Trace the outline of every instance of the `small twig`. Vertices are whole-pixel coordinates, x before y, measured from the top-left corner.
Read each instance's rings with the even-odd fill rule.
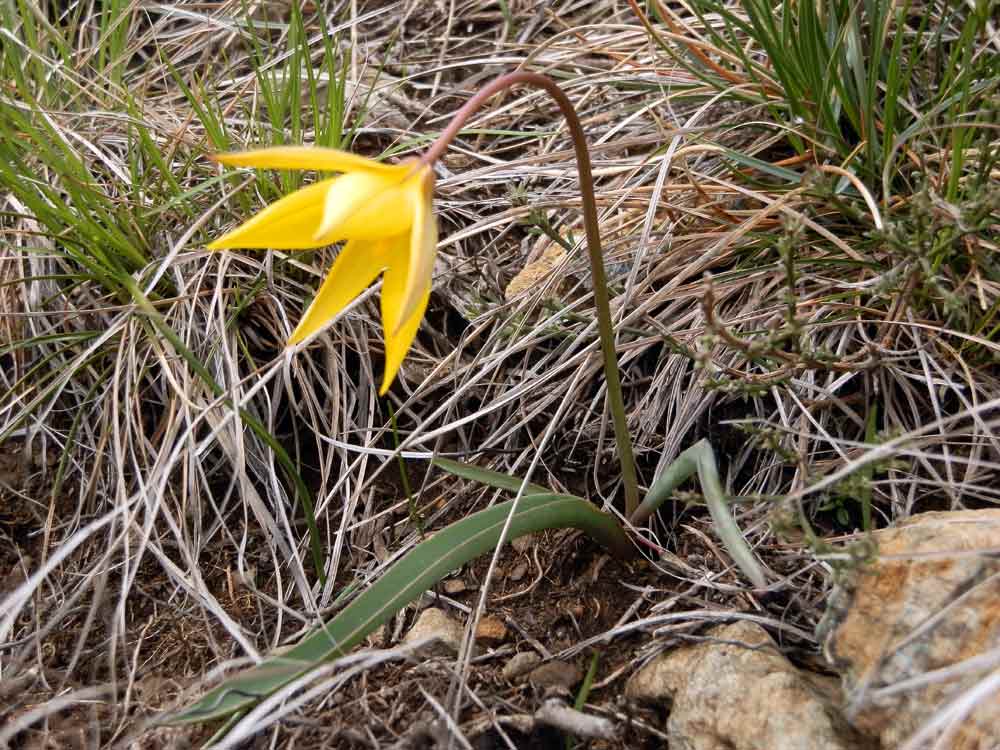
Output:
[[[590,739],[612,740],[616,738],[618,733],[616,724],[608,719],[587,714],[570,707],[559,698],[550,698],[536,711],[534,716],[537,722],[552,727],[581,738]]]

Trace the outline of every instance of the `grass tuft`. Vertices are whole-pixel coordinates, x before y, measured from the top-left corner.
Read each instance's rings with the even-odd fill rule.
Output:
[[[430,312],[387,403],[374,397],[384,353],[375,294],[365,295],[306,350],[286,353],[284,344],[337,252],[210,254],[203,244],[312,176],[218,169],[208,155],[253,144],[316,143],[392,160],[413,154],[446,125],[447,117],[485,81],[519,66],[556,77],[576,104],[591,142],[629,424],[646,487],[688,447],[707,439],[738,530],[785,588],[749,600],[693,483],[650,523],[647,548],[665,550],[647,566],[584,576],[594,552],[569,537],[549,536],[522,555],[533,572],[509,592],[493,581],[491,605],[552,656],[570,657],[600,640],[602,657],[586,705],[607,704],[616,679],[660,647],[649,622],[670,607],[671,627],[692,634],[710,609],[721,617],[745,609],[807,651],[829,582],[828,547],[924,510],[997,504],[1000,303],[997,28],[990,3],[751,0],[673,4],[554,3],[538,14],[479,4],[141,4],[119,0],[67,3],[14,1],[0,6],[0,682],[19,687],[0,702],[0,742],[69,741],[82,726],[96,747],[134,739],[146,718],[198,695],[232,665],[258,661],[327,619],[421,540],[418,517],[430,534],[500,498],[429,467],[431,457],[445,454],[512,477],[537,464],[531,481],[613,509],[621,492],[607,420],[570,144],[555,109],[538,93],[520,90],[497,98],[463,131],[436,174],[442,242]],[[275,746],[330,743],[309,723],[322,712],[369,726],[378,742],[391,745],[426,705],[413,679],[443,703],[449,680],[386,666],[385,653],[332,677],[342,704],[319,689],[291,716],[267,725]],[[451,693],[495,709],[489,661],[481,661]],[[535,260],[558,258],[523,295],[506,297],[508,283]],[[485,726],[467,705],[454,722],[473,735]],[[601,603],[599,619],[578,616],[571,597]],[[361,686],[376,684],[400,708],[383,710]],[[522,553],[503,549],[500,568],[515,569]],[[654,723],[635,719],[636,732],[658,738]],[[389,641],[406,627],[405,615],[387,624]]]

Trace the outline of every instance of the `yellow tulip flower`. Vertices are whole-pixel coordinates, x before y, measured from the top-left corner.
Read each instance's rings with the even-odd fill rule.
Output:
[[[289,345],[298,343],[322,328],[383,272],[381,310],[385,339],[385,369],[380,394],[387,392],[415,336],[428,302],[437,240],[436,223],[432,208],[433,172],[429,166],[416,160],[391,166],[332,148],[285,146],[214,156],[217,161],[231,166],[340,172],[338,176],[318,181],[275,202],[232,231],[206,246],[211,250],[242,248],[309,249],[346,241],[318,293],[289,339]]]

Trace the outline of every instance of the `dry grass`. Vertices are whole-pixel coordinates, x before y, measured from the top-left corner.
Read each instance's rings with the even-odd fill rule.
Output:
[[[328,47],[318,18],[307,14],[301,41],[282,6],[253,6],[250,23],[240,2],[127,8],[118,56],[98,64],[85,56],[101,46],[101,17],[90,3],[74,5],[73,64],[60,62],[54,46],[32,53],[15,28],[0,39],[5,57],[50,67],[47,90],[28,103],[14,86],[3,89],[4,133],[24,128],[13,112],[79,159],[114,231],[123,235],[119,276],[82,267],[75,247],[110,240],[75,221],[97,209],[74,201],[72,174],[52,169],[44,152],[18,151],[23,184],[5,181],[2,200],[0,467],[0,655],[5,698],[3,739],[34,747],[78,741],[104,747],[127,741],[153,712],[194,694],[234,660],[254,659],[301,634],[334,609],[346,584],[368,580],[417,540],[393,460],[388,410],[374,395],[383,347],[373,289],[311,346],[289,353],[282,346],[335,252],[206,254],[202,244],[294,183],[241,173],[219,179],[203,154],[222,147],[220,125],[232,146],[329,137],[329,120],[276,109],[267,84],[297,101],[286,74],[292,50],[301,49],[326,96],[329,51],[344,74],[344,145],[369,155],[417,151],[479,84],[520,65],[555,77],[578,106],[593,147],[624,389],[642,477],[647,484],[687,445],[707,436],[740,506],[739,522],[777,582],[765,593],[744,589],[696,504],[657,518],[648,536],[673,554],[649,567],[594,570],[596,550],[558,535],[535,547],[528,591],[498,580],[490,604],[541,650],[570,657],[596,647],[604,656],[590,708],[618,716],[613,696],[636,663],[713,619],[751,613],[807,660],[835,558],[813,555],[802,522],[821,537],[859,529],[867,505],[877,527],[922,510],[993,504],[998,498],[1000,391],[993,334],[998,301],[995,197],[970,192],[957,204],[907,173],[890,198],[874,183],[875,206],[810,164],[828,161],[819,144],[798,160],[767,107],[716,94],[656,46],[627,4],[582,2],[548,4],[451,2],[327,7]],[[614,510],[619,488],[580,227],[572,152],[554,107],[538,92],[517,90],[496,98],[439,166],[437,200],[443,238],[430,312],[390,398],[427,528],[485,506],[495,496],[427,470],[431,454],[459,455],[519,476],[540,455],[534,482],[580,494]],[[347,741],[388,747],[412,718],[458,695],[457,732],[489,730],[488,716],[530,710],[534,697],[495,683],[498,660],[475,662],[469,674],[397,665],[398,653],[375,651],[329,672],[310,702],[264,731],[280,747],[319,746],[331,726]],[[284,448],[314,500],[328,578],[319,586],[295,479],[260,433],[247,428],[248,413]],[[908,246],[940,236],[978,210],[979,223],[963,237],[969,255],[928,272]],[[510,301],[503,292],[513,277],[552,243],[540,226],[574,245],[542,283]],[[932,186],[950,158],[928,138],[912,147]],[[47,218],[24,200],[36,179],[64,202]],[[655,718],[638,718],[629,743],[659,742]],[[975,145],[994,180],[995,136]],[[793,169],[797,184],[748,164]],[[564,611],[547,608],[562,586],[570,593]],[[175,331],[187,353],[162,336],[163,325]],[[702,33],[698,17],[688,14],[687,34]],[[515,566],[522,553],[507,551],[500,567]]]

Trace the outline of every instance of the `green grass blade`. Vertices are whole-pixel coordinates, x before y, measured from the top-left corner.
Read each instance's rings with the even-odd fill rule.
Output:
[[[402,608],[457,568],[495,548],[511,513],[508,540],[545,529],[570,527],[581,529],[618,557],[631,557],[635,551],[625,532],[612,517],[598,510],[585,500],[571,496],[548,494],[524,497],[515,505],[510,501],[473,514],[447,527],[420,544],[400,559],[381,577],[324,626],[288,651],[227,680],[184,711],[166,719],[168,723],[192,723],[221,718],[252,705],[321,663],[345,654]]]
[[[581,712],[585,706],[587,699],[595,681],[600,657],[599,653],[595,652],[592,657],[586,674],[574,702],[574,709]]]
[[[576,711],[582,711],[585,706],[595,680],[600,657],[599,653],[595,652],[592,657],[586,674],[575,699],[573,707]],[[579,743],[572,737],[567,734],[564,738],[564,748],[567,750],[573,750],[579,746]]]
[[[756,158],[731,149],[726,148],[722,150],[725,155],[737,163],[757,170],[793,185],[797,185],[801,184],[802,178],[801,174],[789,169],[771,164]]]

